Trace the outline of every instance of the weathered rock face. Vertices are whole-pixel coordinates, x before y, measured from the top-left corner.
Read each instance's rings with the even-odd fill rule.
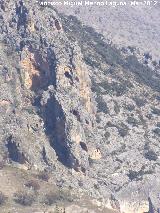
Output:
[[[25,122],[28,137],[31,133],[31,144],[35,139],[32,137],[38,137],[40,131],[43,135],[44,142],[48,136],[48,146],[40,144],[40,139],[36,142],[40,150],[32,148],[33,153],[37,151],[37,160],[33,162],[39,165],[43,158],[43,149],[53,151],[55,151],[59,160],[71,168],[84,171],[88,166],[88,156],[87,152],[82,150],[81,144],[86,142],[84,127],[90,131],[93,129],[95,119],[94,119],[96,110],[91,91],[91,84],[88,71],[88,67],[83,62],[80,48],[76,44],[70,43],[62,29],[56,13],[50,10],[50,15],[45,13],[42,21],[38,20],[38,14],[40,9],[37,4],[35,9],[30,9],[21,2],[15,4],[10,1],[3,7],[12,9],[7,13],[2,10],[2,40],[1,45],[4,45],[6,49],[13,48],[12,52],[9,57],[14,57],[13,54],[18,58],[11,58],[8,63],[3,62],[2,69],[6,69],[6,75],[10,75],[7,81],[14,85],[16,91],[12,91],[16,97],[19,93],[17,100],[19,106],[13,106],[12,100],[8,99],[7,100],[1,99],[5,106],[10,102],[11,107],[16,107],[15,116],[20,112],[22,118],[29,120],[26,109],[32,116],[32,124]],[[7,65],[16,59],[16,64],[8,71]],[[4,48],[2,48],[2,54],[6,59],[9,53],[5,53]],[[41,25],[45,21],[47,26],[43,29]],[[18,145],[21,150],[22,144],[26,144],[22,141]],[[32,156],[28,157],[28,163],[31,163]],[[47,33],[47,28],[50,26],[51,31]],[[7,27],[7,21],[12,25]],[[3,27],[6,27],[7,32],[4,32]],[[12,136],[11,129],[8,134]],[[14,134],[19,130],[18,126]],[[39,110],[38,114],[35,110]],[[6,79],[1,79],[5,82]],[[36,116],[39,121],[36,121]],[[27,155],[29,154],[26,148]],[[53,157],[50,158],[55,160]],[[8,72],[13,72],[9,74]]]
[[[159,121],[160,111],[159,96],[160,86],[159,82],[160,76],[154,75],[149,68],[139,63],[135,55],[125,57],[120,51],[103,41],[103,36],[97,33],[91,28],[84,26],[74,17],[67,17],[56,12],[53,8],[41,7],[36,2],[10,1],[0,2],[1,9],[0,24],[0,68],[1,72],[0,81],[0,150],[1,158],[13,164],[18,163],[24,168],[41,170],[46,169],[52,171],[57,183],[63,182],[64,185],[86,191],[95,198],[100,199],[101,206],[105,206],[120,212],[133,213],[148,211],[149,205],[148,196],[154,204],[158,208],[157,198],[159,183],[160,154],[159,147]]]

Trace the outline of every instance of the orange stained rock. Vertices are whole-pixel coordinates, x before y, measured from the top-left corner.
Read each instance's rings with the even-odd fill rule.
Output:
[[[37,76],[37,85],[38,83],[38,78],[40,77],[39,70],[37,69],[35,65],[34,54],[29,52],[28,50],[26,58],[21,61],[21,65],[25,72],[23,73],[25,74],[24,81],[25,86],[29,89],[32,87],[33,83],[33,78],[36,78]]]
[[[78,61],[77,66],[73,71],[74,75],[75,78],[76,76],[79,80],[77,86],[79,87],[77,87],[79,91],[80,99],[81,97],[84,101],[85,107],[88,113],[93,114],[95,114],[95,110],[93,105],[94,105],[92,101],[92,97],[90,85],[90,79],[88,75],[88,70],[84,67],[81,66],[81,62],[79,62]],[[70,82],[69,81],[65,76],[65,72],[69,72],[69,74],[71,70],[70,67],[63,65],[59,65],[57,68],[57,74],[58,80],[61,86],[66,87],[66,86],[70,86]]]
[[[87,70],[83,70],[83,68],[79,69],[77,69],[76,72],[79,79],[80,89],[80,95],[85,101],[86,110],[90,113],[93,113],[93,108],[92,104],[93,104],[91,101],[91,92],[89,84],[90,84],[88,75],[86,74],[87,72]]]

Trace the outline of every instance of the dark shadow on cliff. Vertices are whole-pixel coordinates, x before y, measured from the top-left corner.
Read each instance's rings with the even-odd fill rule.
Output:
[[[46,104],[42,106],[40,103],[40,98],[35,99],[35,101],[34,105],[38,106],[39,109],[40,107],[40,114],[39,114],[42,118],[44,122],[44,125],[45,133],[48,138],[49,142],[51,146],[55,151],[59,161],[64,165],[69,168],[73,167],[72,166],[72,161],[73,157],[70,151],[68,144],[66,132],[66,120],[64,112],[61,106],[52,93],[50,96],[48,99]]]

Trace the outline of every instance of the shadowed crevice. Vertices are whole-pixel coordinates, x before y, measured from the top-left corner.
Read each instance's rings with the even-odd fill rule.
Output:
[[[51,146],[55,151],[58,157],[58,160],[64,165],[68,167],[72,167],[72,159],[74,159],[73,155],[71,154],[69,146],[67,141],[66,130],[66,119],[63,110],[61,106],[55,98],[56,97],[52,96],[47,100],[47,102],[42,108],[42,115],[44,122],[45,128],[45,132],[49,140]]]

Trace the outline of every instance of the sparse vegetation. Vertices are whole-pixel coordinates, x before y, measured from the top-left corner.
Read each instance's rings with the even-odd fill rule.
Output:
[[[28,192],[20,191],[18,193],[17,191],[14,195],[14,201],[19,204],[25,206],[30,206],[34,203],[35,199],[35,198],[34,194]]]
[[[2,193],[4,192],[0,192],[0,206],[5,204],[6,200],[7,200],[7,197]]]
[[[42,203],[45,203],[47,205],[52,205],[56,203],[63,202],[72,202],[73,200],[73,199],[69,190],[60,190],[58,191],[51,191],[46,194],[45,195],[42,201]]]
[[[125,137],[128,133],[129,129],[128,126],[123,123],[123,122],[119,124],[114,124],[109,121],[108,123],[107,121],[106,128],[111,127],[116,127],[118,131],[118,133],[119,133],[121,137]]]
[[[36,191],[40,189],[40,186],[38,182],[34,180],[32,180],[28,181],[26,184],[25,182],[25,186],[32,189]]]
[[[133,117],[129,116],[127,119],[127,123],[133,126],[138,126],[139,125],[139,121]]]
[[[101,96],[98,96],[96,99],[97,104],[98,112],[102,112],[106,114],[110,112],[109,111],[107,104],[106,104]]]
[[[70,190],[66,189],[62,189],[64,190],[59,190],[59,194],[60,200],[64,202],[65,201],[69,202],[73,202],[73,198]]]
[[[153,71],[148,67],[147,67],[140,63],[135,55],[130,55],[132,56],[128,56],[125,63],[124,63],[123,67],[129,70],[130,70],[130,72],[134,73],[135,76],[137,81],[140,83],[145,84],[153,89],[157,91],[160,91],[160,89],[159,80],[154,78]]]
[[[153,131],[156,135],[160,137],[160,128],[155,128]]]
[[[38,178],[41,180],[48,182],[50,178],[49,174],[47,174],[49,173],[45,171],[41,171],[38,175]]]
[[[149,191],[153,181],[153,172],[158,177],[159,167],[159,143],[157,139],[160,135],[160,123],[157,123],[160,113],[157,94],[160,89],[159,82],[159,66],[153,72],[148,67],[153,68],[150,55],[146,56],[146,65],[142,64],[137,60],[143,60],[134,48],[129,46],[122,51],[127,53],[122,55],[120,50],[111,42],[117,41],[117,36],[109,42],[92,28],[85,25],[72,16],[65,16],[55,9],[38,12],[37,7],[32,7],[29,2],[23,3],[22,1],[15,3],[10,0],[7,8],[14,8],[13,12],[6,9],[2,22],[2,28],[6,29],[1,38],[16,48],[6,53],[12,57],[6,57],[2,47],[0,51],[2,60],[0,64],[7,67],[0,78],[2,96],[0,101],[1,111],[1,156],[6,151],[8,155],[4,161],[0,157],[1,180],[0,205],[6,204],[0,210],[7,206],[7,212],[17,211],[28,212],[37,211],[58,212],[73,211],[106,212],[103,206],[96,206],[97,201],[101,204],[109,201],[114,210],[122,210],[122,201],[126,202],[124,195],[136,190],[144,183],[144,187],[134,199],[135,204],[132,208],[136,211],[144,200],[144,190]],[[121,33],[121,39],[125,42],[125,33]],[[147,181],[140,182],[145,174]],[[31,24],[24,23],[25,16]],[[8,23],[15,19],[11,28]],[[91,20],[97,22],[99,14],[95,14],[96,20]],[[64,24],[62,32],[56,32],[62,29],[60,24]],[[129,195],[128,204],[133,199]],[[147,113],[152,120],[146,118]],[[155,180],[155,188],[159,187]],[[61,208],[62,203],[67,209]],[[130,181],[136,181],[132,185]],[[108,32],[110,38],[112,33]],[[52,32],[48,32],[50,27]],[[44,171],[39,172],[44,167]]]
[[[3,160],[1,161],[0,162],[0,170],[4,168],[5,164],[5,161]]]
[[[158,65],[157,61],[153,60],[155,61],[152,61],[153,66],[156,67]]]
[[[120,127],[116,127],[118,128],[118,131],[121,137],[123,137],[127,136],[129,128],[128,130],[128,127],[124,124],[123,123]]]
[[[112,45],[106,42],[105,41],[103,35],[102,35],[98,33],[91,27],[86,26],[81,23],[76,17],[72,16],[64,16],[60,18],[62,18],[62,22],[64,27],[64,29],[68,35],[68,38],[73,41],[78,40],[80,46],[84,55],[84,59],[86,63],[93,67],[101,68],[104,72],[105,70],[101,67],[101,63],[104,63],[110,65],[115,65],[113,64],[119,65],[133,73],[138,81],[147,85],[158,91],[160,91],[159,80],[154,78],[152,70],[148,67],[147,67],[138,61],[138,60],[135,54],[129,55],[125,61],[122,56],[121,51]],[[151,58],[151,56],[146,53],[145,56],[146,60]],[[134,53],[134,48],[129,46],[130,51]],[[99,62],[100,60],[101,62],[100,64]]]
[[[92,80],[92,87],[91,88],[93,92],[97,93],[97,95],[101,95],[102,94],[102,90],[98,83],[97,84],[93,78]]]
[[[97,60],[96,59],[98,55],[99,60],[100,62],[100,60],[105,63],[110,64],[110,65],[116,63],[121,64],[122,62],[122,58],[120,50],[117,49],[106,43],[102,34],[96,32],[92,27],[84,26],[77,18],[73,16],[68,16],[70,17],[62,17],[62,21],[64,25],[64,30],[67,32],[69,39],[73,40],[73,41],[78,39],[78,41],[82,49],[82,51],[84,55],[84,59],[86,63],[93,67],[99,67],[99,64]],[[93,51],[94,53],[94,60],[92,60],[92,58],[91,53],[93,56]],[[86,48],[86,44],[87,46],[88,44],[87,49]]]
[[[35,109],[32,107],[27,107],[29,108],[25,107],[27,108],[24,108],[22,109],[26,111],[30,114],[36,114]]]
[[[150,160],[155,161],[159,158],[158,157],[157,154],[152,150],[147,150],[149,151],[145,152],[144,157],[149,160],[152,161]]]
[[[106,91],[106,93],[112,94],[117,96],[121,96],[125,94],[127,90],[127,89],[125,84],[121,84],[117,82],[113,82],[109,83],[107,81],[103,81],[105,82],[101,82],[99,85]]]
[[[120,113],[120,107],[116,101],[114,101],[114,110],[116,114]]]
[[[111,121],[108,121],[105,127],[106,128],[111,127],[115,127],[115,123],[114,125]]]
[[[160,96],[156,96],[156,100],[160,101]]]
[[[86,64],[92,67],[96,68],[100,67],[100,63],[99,63],[94,59],[95,58],[90,55],[89,55],[85,57]]]
[[[128,46],[128,50],[129,49],[131,53],[134,53],[136,49],[136,47],[132,46]]]
[[[131,112],[132,111],[136,108],[135,107],[133,104],[126,104],[124,107],[129,111]]]
[[[42,202],[47,205],[51,205],[57,202],[58,198],[58,194],[57,196],[56,192],[52,191],[48,193],[47,193],[43,199],[43,201]]]
[[[101,118],[100,118],[99,114],[96,114],[96,122],[99,123],[101,122]]]
[[[143,98],[135,97],[133,99],[138,107],[142,107],[145,106],[146,102],[147,101]]]
[[[111,134],[109,132],[105,132],[104,136],[106,140],[107,139],[109,138]]]
[[[152,60],[152,55],[151,57],[150,53],[144,53],[144,56],[146,60],[150,60],[148,59]]]
[[[152,113],[156,115],[160,116],[160,109],[159,109],[155,107],[150,108],[152,109]]]
[[[145,116],[150,120],[151,118],[152,120],[153,115],[150,113]]]
[[[143,165],[140,171],[137,171],[129,170],[129,172],[127,176],[129,177],[130,181],[134,181],[135,179],[135,181],[142,180],[144,175],[151,174],[155,173],[154,172],[154,170],[149,169],[151,170],[145,170],[145,168]]]

